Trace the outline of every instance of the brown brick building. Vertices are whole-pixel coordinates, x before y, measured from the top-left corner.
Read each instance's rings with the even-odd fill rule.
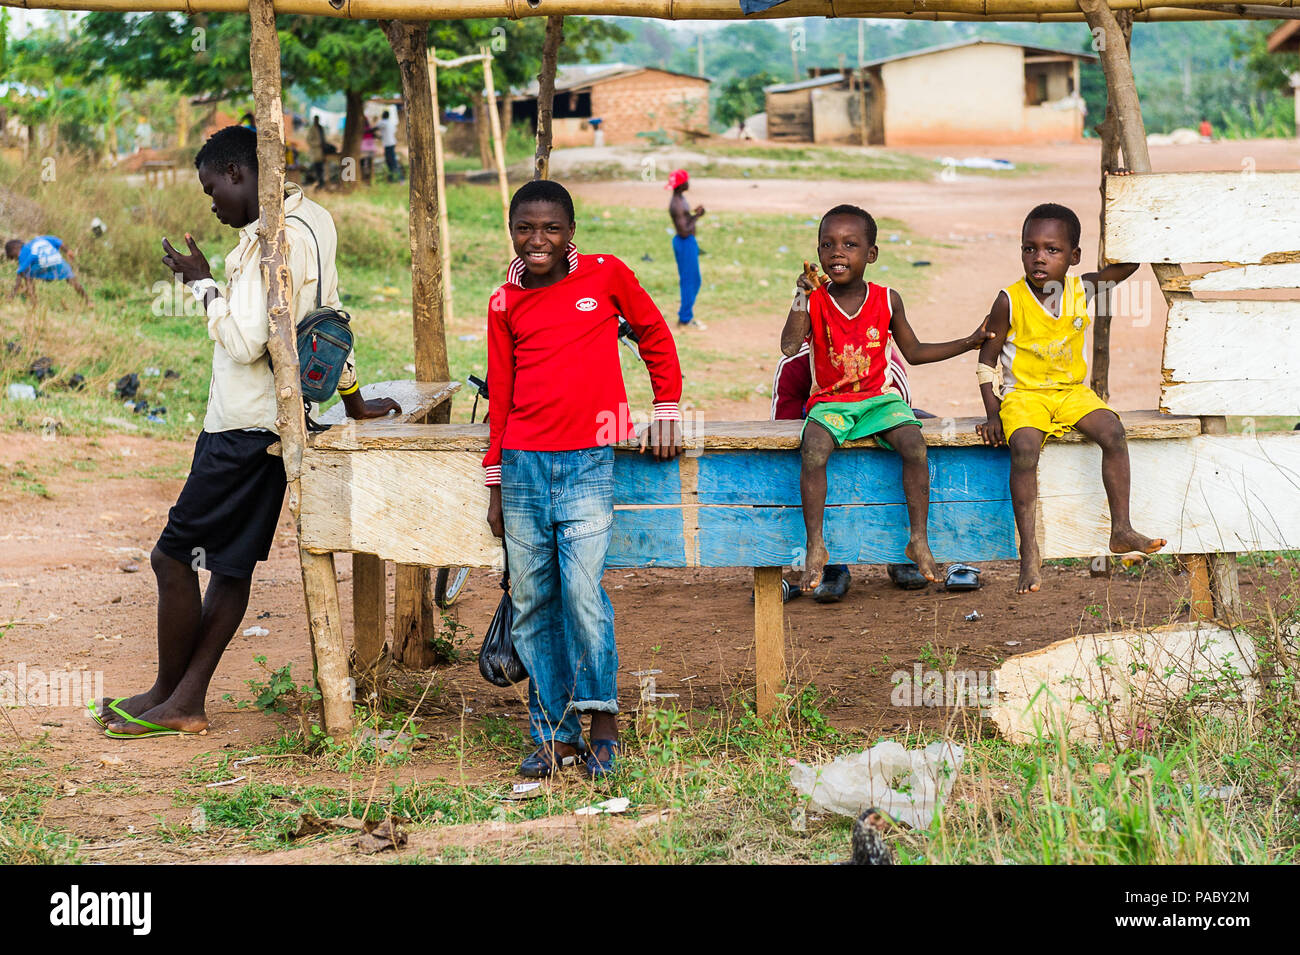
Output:
[[[638,134],[660,132],[678,141],[692,132],[707,133],[709,126],[708,98],[710,79],[656,68],[616,63],[564,66],[557,71],[552,143],[557,147],[593,145],[597,142],[596,130],[602,131],[604,143],[615,144],[638,142]],[[517,93],[513,116],[536,123],[537,83]]]

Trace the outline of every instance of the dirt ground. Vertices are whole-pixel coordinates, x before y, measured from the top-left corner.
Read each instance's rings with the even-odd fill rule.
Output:
[[[4,461],[40,462],[48,497],[0,487],[0,633],[0,671],[71,670],[102,674],[103,691],[116,697],[144,689],[154,675],[156,595],[147,557],[182,483],[192,446],[121,435],[94,440],[5,434],[0,439]],[[948,714],[890,706],[891,674],[921,664],[992,670],[1006,657],[1082,632],[1165,622],[1178,613],[1186,580],[1168,570],[1093,579],[1085,567],[1048,567],[1043,593],[1017,599],[1014,564],[987,564],[984,589],[974,594],[902,593],[890,587],[882,568],[853,568],[854,583],[844,603],[824,607],[804,598],[787,605],[788,656],[797,685],[815,684],[822,711],[834,726],[873,734],[940,724]],[[262,653],[274,668],[290,662],[299,681],[310,673],[310,653],[292,525],[283,517],[271,557],[255,578],[249,612],[239,629],[265,627],[267,637],[236,635],[208,694],[211,729],[205,737],[128,742],[107,740],[79,708],[15,707],[0,724],[0,748],[48,735],[42,759],[81,790],[76,798],[53,801],[45,823],[103,843],[110,857],[112,835],[184,819],[168,794],[195,757],[272,741],[289,725],[284,719],[235,706],[223,698],[250,699],[246,681],[265,676],[252,657]],[[966,176],[931,184],[724,180],[700,181],[691,197],[714,209],[786,209],[813,213],[845,200],[902,220],[913,233],[952,242],[934,255],[937,281],[926,300],[911,307],[937,339],[963,334],[982,316],[996,289],[1016,276],[1015,240],[1024,212],[1037,201],[1060,201],[1076,207],[1085,225],[1085,261],[1094,260],[1098,203],[1095,146],[960,151],[1054,164],[1051,172],[1007,179]],[[615,606],[621,658],[618,693],[626,712],[638,704],[637,670],[658,669],[657,688],[690,708],[732,707],[754,684],[749,570],[645,570],[608,572],[604,581]],[[1115,321],[1111,388],[1119,408],[1155,407],[1165,306],[1156,292],[1150,323]],[[437,672],[448,713],[422,727],[430,736],[450,738],[487,716],[504,716],[523,729],[526,711],[521,693],[485,684],[471,659]],[[1249,156],[1260,170],[1294,167],[1300,151],[1288,142],[1153,148],[1156,169],[1239,168]],[[914,373],[918,401],[940,414],[975,414],[970,368],[947,363]],[[391,778],[481,781],[511,777],[517,755],[492,766],[422,760],[391,770]],[[465,649],[475,649],[500,595],[495,575],[476,571],[454,614],[471,634]],[[578,190],[592,200],[664,205],[659,184],[586,182]],[[768,397],[713,410],[718,418],[766,418]],[[342,555],[338,564],[344,627],[351,638],[351,559]],[[727,316],[702,315],[710,327],[700,334],[721,344],[740,330]],[[93,791],[93,784],[125,779],[139,784],[134,795]],[[342,774],[312,781],[347,788]],[[176,858],[195,858],[192,846]]]

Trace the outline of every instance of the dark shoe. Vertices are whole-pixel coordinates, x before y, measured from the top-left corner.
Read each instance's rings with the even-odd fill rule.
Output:
[[[782,583],[782,604],[786,603],[801,596],[803,591],[796,585],[791,583],[783,578]],[[754,593],[751,588],[750,603],[754,603]]]
[[[579,742],[577,754],[557,758],[552,745],[548,744],[541,745],[521,762],[518,771],[519,775],[526,778],[548,778],[558,774],[562,769],[578,765],[583,755],[583,747]]]
[[[850,574],[846,565],[827,565],[823,572],[823,580],[812,592],[813,599],[819,603],[828,603],[837,602],[842,599],[848,590],[851,579]]]
[[[928,586],[929,582],[919,571],[915,565],[910,563],[888,565],[888,576],[896,587],[906,590],[916,590],[923,589]]]
[[[957,563],[949,566],[946,572],[945,585],[945,590],[953,592],[972,591],[980,589],[981,585],[980,577],[981,571],[972,565]]]
[[[584,766],[584,772],[589,778],[598,779],[611,775],[615,772],[616,762],[616,755],[619,745],[618,740],[602,739],[592,739]],[[600,758],[601,753],[605,754],[605,759]]]

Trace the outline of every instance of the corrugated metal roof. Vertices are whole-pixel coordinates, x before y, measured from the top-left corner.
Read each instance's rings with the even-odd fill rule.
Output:
[[[1026,52],[1043,53],[1065,55],[1085,60],[1097,61],[1099,57],[1095,55],[1067,49],[1019,43],[1011,41],[984,39],[974,39],[935,46],[889,56],[869,61],[863,64],[867,69],[887,63],[977,45],[995,45],[1019,47]]]
[[[557,68],[555,89],[557,93],[577,91],[597,84],[651,70],[711,83],[710,77],[669,70],[653,66],[643,66],[621,63],[609,64],[581,64],[561,66]],[[515,91],[517,96],[534,97],[538,95],[538,83],[535,79],[527,86]]]
[[[836,72],[793,83],[779,84],[763,87],[763,91],[777,93],[794,91],[828,85],[832,85],[843,81],[845,77],[843,73]]]

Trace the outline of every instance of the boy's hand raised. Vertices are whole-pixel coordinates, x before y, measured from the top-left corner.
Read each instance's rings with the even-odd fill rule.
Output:
[[[640,453],[644,453],[648,448],[657,460],[670,460],[678,456],[683,448],[681,426],[679,420],[653,420],[640,434]]]
[[[183,254],[174,249],[165,237],[161,241],[166,254],[162,260],[164,265],[180,276],[186,284],[203,279],[211,279],[211,271],[208,262],[190,234],[186,233],[185,237],[189,250],[188,254]]]

